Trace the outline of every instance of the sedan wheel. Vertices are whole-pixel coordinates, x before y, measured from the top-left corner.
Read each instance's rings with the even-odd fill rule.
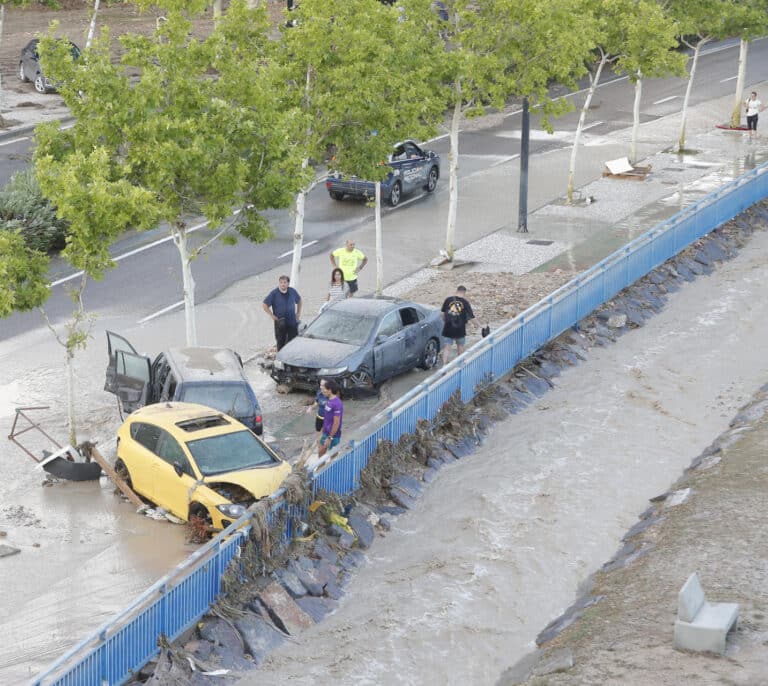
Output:
[[[374,387],[373,378],[367,370],[363,369],[360,369],[350,374],[349,378],[350,386],[354,388],[371,389]]]
[[[399,204],[401,197],[401,187],[400,182],[395,182],[390,192],[389,199],[389,203],[391,207],[395,207]]]
[[[43,75],[39,75],[35,78],[34,85],[36,91],[43,94],[46,93],[45,81]]]
[[[20,81],[24,82],[28,82],[30,80],[26,77],[24,69],[23,62],[19,62],[19,67],[18,76]]]
[[[430,170],[427,182],[426,188],[427,192],[432,192],[435,190],[439,176],[439,173],[436,167],[432,167]]]
[[[428,341],[426,345],[422,356],[422,360],[420,365],[423,369],[428,370],[436,366],[439,355],[439,349],[438,342],[433,338]]]
[[[339,201],[343,200],[344,194],[338,191],[329,191],[329,193],[330,197],[334,200]]]

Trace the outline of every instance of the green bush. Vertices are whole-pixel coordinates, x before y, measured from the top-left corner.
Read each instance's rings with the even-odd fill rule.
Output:
[[[0,229],[9,230],[21,228],[21,232],[27,246],[31,249],[46,253],[62,250],[65,245],[67,222],[56,217],[56,209],[42,194],[32,168],[14,173],[6,186],[0,190]]]

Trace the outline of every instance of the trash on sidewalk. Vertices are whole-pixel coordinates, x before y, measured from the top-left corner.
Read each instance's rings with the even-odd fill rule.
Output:
[[[10,556],[19,553],[20,549],[4,544],[0,544],[0,558]]]
[[[605,169],[602,174],[603,177],[644,180],[650,172],[651,165],[644,166],[631,164],[626,156],[605,162]]]

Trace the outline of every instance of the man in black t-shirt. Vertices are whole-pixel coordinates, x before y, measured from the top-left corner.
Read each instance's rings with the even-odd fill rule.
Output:
[[[447,298],[443,304],[441,310],[444,323],[442,332],[443,340],[443,348],[442,352],[443,364],[447,364],[449,351],[452,344],[455,343],[458,355],[463,354],[466,338],[466,325],[475,318],[470,304],[466,297],[466,288],[461,285],[457,287],[456,294]]]

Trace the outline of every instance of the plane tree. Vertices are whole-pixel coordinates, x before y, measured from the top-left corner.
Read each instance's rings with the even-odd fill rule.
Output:
[[[638,138],[643,80],[647,78],[659,78],[671,75],[683,76],[688,58],[685,54],[677,50],[678,45],[679,27],[657,2],[641,0],[635,3],[633,21],[627,24],[620,54],[616,62],[617,70],[626,72],[634,90],[633,115],[629,159],[634,164],[638,159]]]
[[[596,33],[596,39],[588,61],[589,84],[580,113],[570,157],[566,195],[569,203],[573,201],[577,155],[587,115],[590,109],[594,94],[607,65],[613,65],[617,72],[626,71],[635,88],[635,100],[633,110],[633,132],[630,156],[633,161],[636,157],[636,144],[639,119],[639,108],[643,77],[661,75],[681,69],[685,58],[674,55],[672,49],[677,43],[673,24],[665,17],[661,6],[653,0],[588,0],[585,6],[584,21],[594,26]]]
[[[373,0],[352,0],[342,3],[329,3],[324,0],[303,0],[292,12],[294,22],[283,30],[283,39],[279,49],[279,60],[283,73],[285,106],[294,111],[298,127],[296,142],[302,153],[304,184],[295,195],[293,249],[291,282],[296,285],[299,277],[303,239],[306,195],[324,178],[313,171],[314,166],[330,165],[334,170],[378,182],[386,177],[389,168],[382,164],[399,138],[429,136],[442,112],[442,100],[428,86],[428,77],[442,48],[437,36],[438,18],[426,2],[407,0],[395,7]],[[382,268],[380,204],[376,201],[377,249],[377,290],[381,288]]]
[[[476,116],[484,114],[488,108],[502,109],[512,97],[527,97],[533,108],[543,113],[543,125],[549,128],[548,115],[560,113],[569,106],[563,101],[550,99],[549,88],[553,82],[567,84],[583,72],[585,57],[594,45],[594,29],[583,0],[562,0],[544,4],[537,0],[490,0],[480,3],[470,0],[444,0],[444,21],[440,32],[446,42],[440,75],[446,88],[450,121],[449,196],[445,251],[449,259],[453,259],[458,200],[459,128],[462,116]]]
[[[677,147],[679,152],[685,152],[687,117],[688,109],[701,49],[711,41],[726,38],[734,32],[733,19],[735,6],[733,0],[668,0],[664,6],[665,10],[674,20],[678,27],[680,42],[692,51],[686,88],[681,111],[681,121]]]
[[[41,187],[67,221],[87,221],[72,210],[71,196],[91,194],[91,205],[105,204],[99,211],[109,212],[114,205],[99,194],[104,184],[121,183],[136,191],[130,211],[115,209],[111,224],[115,231],[165,224],[180,256],[187,345],[196,345],[194,261],[218,239],[233,243],[239,235],[258,242],[269,237],[269,225],[259,210],[288,205],[294,189],[290,113],[279,108],[270,65],[273,42],[268,39],[269,24],[264,8],[248,9],[241,0],[235,0],[207,38],[196,40],[184,12],[171,8],[152,36],[125,35],[119,38],[123,53],[120,63],[112,64],[110,35],[106,29],[77,65],[65,59],[50,37],[44,40],[41,50],[44,66],[61,84],[60,91],[76,122],[64,131],[53,124],[39,129],[35,160]],[[190,236],[190,219],[204,217],[206,231],[196,244]],[[88,175],[88,183],[78,188],[60,181],[65,172]],[[86,168],[94,156],[101,162],[90,171]]]

